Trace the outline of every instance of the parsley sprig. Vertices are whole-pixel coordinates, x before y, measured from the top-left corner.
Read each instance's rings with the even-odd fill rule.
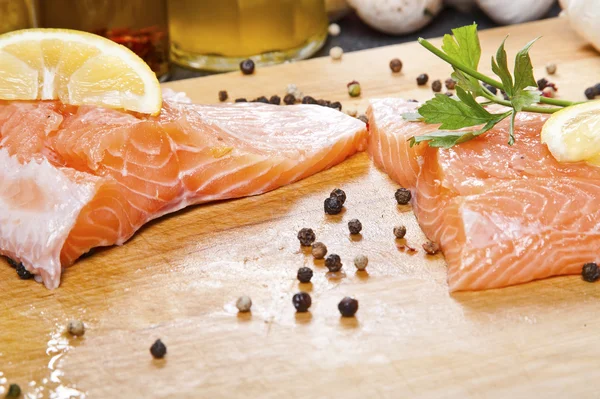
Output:
[[[516,54],[512,74],[508,67],[507,54],[504,47],[506,37],[491,60],[492,70],[500,81],[489,77],[477,71],[481,56],[481,50],[476,23],[452,30],[453,35],[445,34],[440,50],[422,37],[417,41],[431,52],[451,65],[454,70],[451,77],[457,82],[456,89],[457,100],[442,94],[437,94],[418,109],[418,114],[411,113],[404,116],[409,120],[419,120],[429,123],[440,124],[440,131],[410,138],[411,146],[427,141],[429,146],[447,148],[472,139],[487,132],[504,119],[510,117],[509,144],[514,144],[514,123],[516,114],[521,111],[544,113],[552,113],[575,103],[557,99],[542,97],[533,74],[533,68],[529,54],[530,49],[537,39],[530,41]],[[501,113],[490,113],[476,99],[483,97],[490,103],[497,103],[511,109]],[[480,83],[486,83],[505,92],[509,100],[500,99]],[[475,130],[459,130],[475,126],[482,126]],[[536,106],[537,102],[553,106]]]

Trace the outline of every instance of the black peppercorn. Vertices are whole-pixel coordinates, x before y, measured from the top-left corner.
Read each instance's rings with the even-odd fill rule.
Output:
[[[309,294],[305,292],[300,292],[296,294],[295,294],[292,299],[293,304],[297,312],[307,312],[310,307],[312,303],[312,302],[311,298]]]
[[[254,102],[259,102],[267,104],[269,103],[269,98],[268,100],[265,96],[261,96],[257,98],[251,101]]]
[[[348,222],[348,227],[351,234],[358,234],[360,233],[362,229],[362,225],[360,221],[357,219],[353,219]]]
[[[408,99],[407,102],[412,103],[416,103],[419,102],[415,99]]]
[[[445,85],[448,90],[454,90],[456,85],[456,81],[454,79],[450,78],[449,78],[445,80]]]
[[[427,83],[429,78],[427,74],[420,74],[416,79],[418,85],[421,86],[426,84]]]
[[[312,245],[312,254],[315,259],[323,259],[327,253],[327,247],[321,242],[317,242]]]
[[[7,257],[5,258],[9,265],[10,266],[14,268],[15,268],[20,264],[12,259],[12,258]]]
[[[152,345],[150,348],[150,352],[154,358],[158,359],[162,359],[166,354],[167,353],[167,349],[163,342],[159,339],[157,339]]]
[[[331,102],[327,100],[322,99],[318,99],[320,100],[317,100],[317,104],[321,106],[328,106]]]
[[[440,250],[440,248],[438,244],[434,242],[430,241],[427,242],[422,245],[422,246],[426,253],[430,255],[434,255],[438,253]]]
[[[451,97],[454,95],[453,92],[447,91],[448,92],[444,93],[446,96]]]
[[[401,239],[405,237],[407,231],[405,226],[401,225],[394,227],[393,232],[396,238]]]
[[[363,123],[368,124],[368,117],[364,114],[362,114],[358,116],[358,119],[362,121]]]
[[[440,80],[434,80],[436,81],[432,82],[432,86],[431,86],[433,91],[437,93],[438,92],[440,92],[442,88],[442,84]]]
[[[600,83],[597,83],[597,84],[593,86],[594,91],[595,89],[596,94],[600,94]],[[556,90],[555,86],[554,89]]]
[[[393,73],[399,73],[402,69],[403,65],[400,59],[396,58],[395,58],[390,61],[389,66]]]
[[[311,246],[313,242],[314,242],[316,238],[315,234],[313,230],[309,228],[303,228],[298,232],[297,236],[302,246]]]
[[[317,100],[310,96],[304,96],[302,99],[302,104],[317,104]]]
[[[279,105],[281,104],[281,98],[279,96],[275,95],[274,95],[269,98],[269,102],[270,104]]]
[[[325,261],[325,265],[331,273],[332,272],[336,272],[340,271],[343,265],[342,264],[340,256],[336,254],[332,254],[327,257]]]
[[[16,268],[16,271],[20,279],[26,280],[29,279],[33,278],[33,274],[28,271],[22,263],[19,263]]]
[[[356,313],[358,311],[358,307],[359,305],[357,300],[353,298],[349,297],[346,297],[342,299],[338,305],[338,309],[343,317],[353,317]]]
[[[330,193],[330,197],[335,197],[339,200],[341,201],[342,205],[344,204],[347,198],[346,193],[342,190],[338,188],[336,188]]]
[[[547,86],[549,82],[547,79],[543,78],[542,78],[537,81],[537,84],[538,88],[541,92]]]
[[[489,91],[493,94],[496,95],[497,93],[497,88],[493,86],[486,83],[484,83],[483,86]]]
[[[412,197],[411,191],[405,188],[399,188],[395,193],[395,198],[398,204],[401,205],[405,205],[409,203]]]
[[[288,94],[284,97],[283,102],[287,105],[291,105],[295,104],[296,100],[295,96],[292,94]]]
[[[19,385],[13,383],[12,385],[11,383],[6,394],[5,398],[17,398],[21,396],[21,389]]]
[[[247,99],[245,98],[239,98],[235,99],[235,101],[236,103],[247,102]]]
[[[338,101],[334,102],[332,102],[326,106],[337,110],[340,111],[342,110],[342,106],[340,102]]]
[[[254,61],[250,59],[246,59],[240,63],[240,68],[243,74],[248,75],[253,74],[255,69],[255,65]]]
[[[582,277],[585,281],[589,282],[593,282],[597,281],[600,277],[600,269],[596,263],[590,262],[592,263],[587,263],[583,265],[582,270]]]
[[[326,214],[333,215],[339,214],[342,210],[343,205],[341,201],[336,197],[330,197],[324,200],[324,210]]]
[[[596,95],[598,94],[594,88],[595,87],[589,87],[585,89],[584,93],[587,99],[591,100],[595,98]]]
[[[223,90],[221,91],[219,91],[218,96],[220,102],[224,102],[228,99],[228,95],[227,91]]]
[[[308,283],[310,282],[312,277],[313,277],[313,270],[307,267],[302,267],[298,269],[297,276],[298,280],[302,283]]]

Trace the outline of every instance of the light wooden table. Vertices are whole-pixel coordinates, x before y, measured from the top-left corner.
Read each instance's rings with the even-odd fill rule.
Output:
[[[65,273],[60,289],[50,291],[32,281],[18,281],[12,268],[0,266],[0,386],[6,389],[9,382],[18,382],[30,397],[146,398],[467,398],[598,397],[599,321],[595,314],[600,304],[600,285],[582,282],[577,276],[552,279],[499,290],[448,295],[443,257],[427,257],[422,250],[412,256],[397,249],[391,228],[400,222],[408,227],[408,242],[419,248],[424,239],[410,208],[398,208],[393,196],[396,185],[373,166],[363,153],[332,169],[262,196],[190,208],[149,224],[123,247],[107,249],[77,263]],[[297,84],[305,93],[364,109],[367,97],[390,96],[425,99],[432,95],[429,88],[417,88],[415,78],[420,72],[444,80],[450,69],[413,43],[346,54],[341,63],[325,58],[257,70],[253,77],[235,73],[172,83],[167,86],[187,92],[196,102],[216,102],[218,90],[227,89],[232,98],[282,94],[288,82]],[[542,78],[547,61],[559,64],[555,81],[563,98],[583,99],[583,88],[600,80],[600,58],[560,20],[546,21],[482,32],[483,69],[489,70],[488,60],[507,32],[511,34],[507,47],[510,55],[534,36],[543,35],[532,51],[537,76]],[[343,258],[345,274],[338,278],[328,278],[325,267],[299,248],[295,233],[304,226],[314,228],[319,239]],[[325,218],[322,201],[334,187],[341,187],[349,194],[344,214]],[[345,295],[353,295],[361,302],[357,318],[341,319],[336,305]],[[290,297],[302,288],[314,297],[310,314],[295,314]],[[72,339],[63,334],[67,320],[78,317],[89,326],[83,339]],[[159,336],[169,348],[165,361],[153,361],[148,347]],[[252,314],[238,315],[233,303],[241,294],[250,294],[254,303]],[[313,285],[300,287],[294,275],[300,266],[314,267]],[[350,239],[346,224],[350,218],[360,218],[364,227],[361,240]],[[346,93],[346,82],[355,79],[361,82],[364,97],[351,102]],[[368,273],[356,273],[351,259],[360,252],[369,256]],[[393,76],[387,64],[395,56],[404,61],[403,74]]]

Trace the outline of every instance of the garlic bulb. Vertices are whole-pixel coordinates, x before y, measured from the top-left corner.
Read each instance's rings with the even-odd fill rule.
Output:
[[[356,11],[361,20],[375,29],[385,33],[397,35],[411,33],[427,25],[442,9],[442,0],[348,0],[348,2]]]
[[[560,0],[560,4],[563,10],[560,16],[568,19],[572,28],[577,32],[577,34],[594,46],[600,52],[600,30],[598,24],[600,20],[600,0]]]
[[[505,25],[516,24],[537,19],[545,15],[556,1],[554,0],[476,0],[479,6],[491,19],[500,24]]]

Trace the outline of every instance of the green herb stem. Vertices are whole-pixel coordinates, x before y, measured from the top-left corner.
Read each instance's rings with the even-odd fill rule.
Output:
[[[544,107],[526,106],[521,110],[528,112],[551,114],[560,110],[562,108],[552,107],[554,108]],[[498,99],[495,95],[485,88],[483,88],[482,95],[489,100],[495,103],[509,107],[512,107],[512,105],[509,101]]]
[[[421,45],[431,52],[457,69],[485,83],[504,91],[502,83],[462,64],[446,54],[441,50],[436,47],[424,38],[419,38],[418,41]],[[540,102],[547,104],[565,107],[579,103],[575,102],[544,97],[540,97]],[[533,112],[550,113],[556,112],[559,109],[536,107],[527,107],[522,110]],[[502,100],[492,100],[498,103],[508,106],[512,106],[510,103]]]

